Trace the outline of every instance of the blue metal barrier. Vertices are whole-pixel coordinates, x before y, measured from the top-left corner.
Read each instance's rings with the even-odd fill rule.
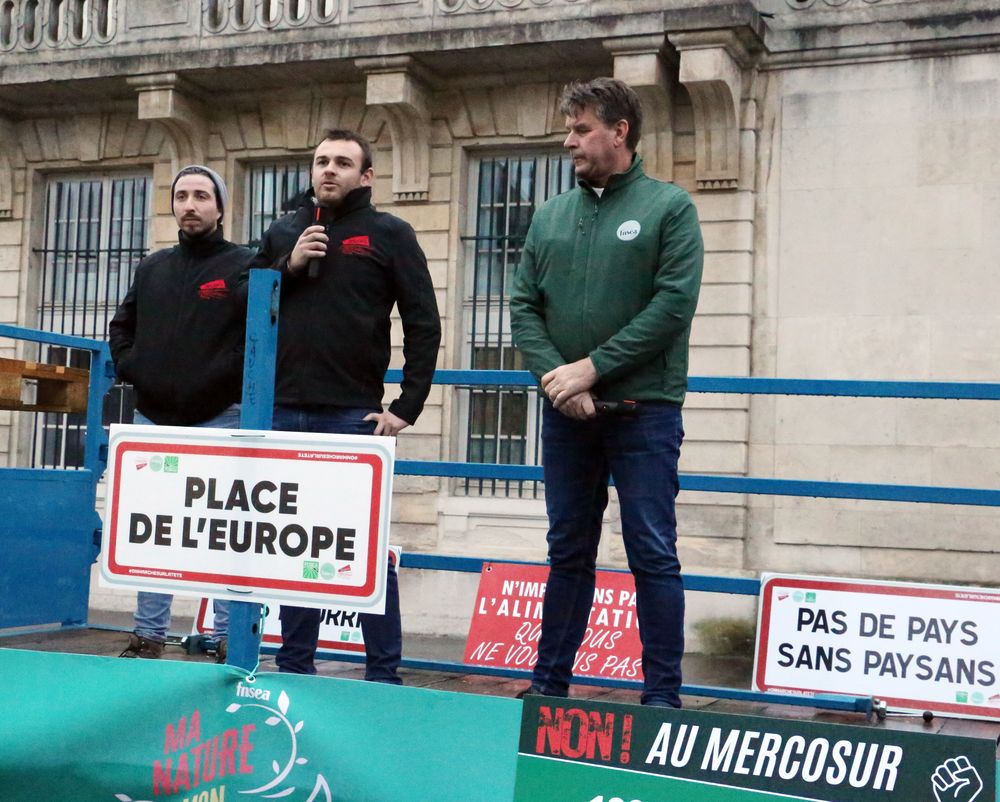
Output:
[[[91,358],[83,469],[0,469],[0,509],[4,510],[0,536],[0,629],[33,627],[56,624],[68,628],[86,626],[88,606],[90,569],[99,551],[101,522],[95,508],[97,482],[103,473],[107,456],[107,438],[102,426],[103,398],[113,383],[114,371],[108,347],[104,342],[0,324],[0,336],[88,351]]]
[[[80,520],[79,509],[93,510],[96,486],[106,462],[106,436],[101,424],[102,399],[113,380],[113,367],[106,344],[91,340],[1,325],[0,336],[88,350],[92,354],[84,470],[74,471],[5,470],[0,479],[0,500],[11,513],[4,531],[15,533],[9,544],[1,542],[11,566],[44,565],[49,589],[61,577],[88,576],[99,543],[100,521],[96,514],[82,518],[87,537],[67,521]],[[1000,507],[1000,490],[681,474],[682,490],[985,506]],[[690,392],[848,397],[1000,400],[1000,384],[810,380],[734,377],[691,377]],[[278,281],[270,271],[252,271],[243,422],[244,428],[269,429],[272,404]],[[82,625],[86,622],[87,585],[70,593],[25,594],[21,572],[0,574],[0,597],[19,623],[11,624],[0,614],[0,627],[60,621],[65,625]],[[399,460],[396,464],[396,474],[456,478],[543,481],[541,466]],[[810,698],[713,687],[684,685],[682,693],[723,698],[867,712],[872,710],[871,699],[834,695]],[[230,662],[250,669],[259,648],[259,605],[235,603],[231,621]],[[535,387],[535,378],[527,371],[474,371],[442,370],[435,373],[434,383],[470,387],[488,386]],[[757,579],[684,575],[685,590],[757,596],[761,585]],[[479,573],[486,559],[426,554],[405,554],[402,565],[407,568]],[[407,658],[403,666],[456,672],[529,678],[530,672]],[[55,617],[45,602],[72,595],[72,612]],[[586,683],[612,687],[639,688],[638,681],[587,678]],[[40,520],[54,523],[37,538],[17,537],[19,531],[36,531]],[[399,383],[402,371],[392,370],[386,373],[387,383]],[[60,542],[66,535],[72,547]],[[61,540],[54,550],[53,536]]]
[[[1000,490],[984,489],[776,479],[713,475],[681,474],[680,485],[683,490],[918,503],[1000,506]],[[1000,400],[1000,384],[986,383],[857,381],[853,380],[807,380],[747,377],[690,377],[689,392],[845,397],[986,400]],[[396,464],[396,474],[405,475],[521,481],[543,481],[541,466],[399,460]],[[682,693],[746,701],[775,703],[871,713],[871,698],[831,695],[808,697],[702,686],[683,685]],[[536,387],[535,377],[527,371],[471,370],[438,370],[433,382],[466,387],[494,386],[517,387]],[[696,575],[684,575],[685,590],[758,596],[760,580]],[[422,554],[404,554],[402,567],[480,573],[484,559]],[[406,659],[404,666],[490,675],[530,678],[529,671],[471,666],[458,663]],[[587,678],[587,684],[612,687],[641,688],[641,682]],[[403,377],[400,370],[389,370],[386,375],[386,383],[399,383]]]
[[[680,474],[681,490],[900,502],[987,506],[1000,506],[1000,490],[969,488],[796,480],[689,474]],[[690,377],[688,391],[709,393],[956,400],[1000,400],[1000,383],[902,382],[839,380],[810,380],[746,377]],[[395,470],[400,474],[462,478],[542,481],[541,466],[419,461],[398,461]],[[529,371],[438,370],[433,382],[469,387],[486,386],[534,387],[537,383]],[[389,370],[386,375],[386,382],[397,383],[403,378],[400,370]]]
[[[270,430],[272,426],[274,401],[274,379],[277,349],[277,328],[281,280],[279,271],[258,269],[250,272],[248,291],[247,336],[244,354],[244,380],[240,423],[241,429]],[[262,615],[263,606],[259,603],[235,601],[230,604],[229,645],[226,663],[253,672],[257,666],[263,634]]]

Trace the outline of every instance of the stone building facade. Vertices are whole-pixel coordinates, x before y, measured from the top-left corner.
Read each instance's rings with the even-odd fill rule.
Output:
[[[0,0],[0,322],[99,335],[139,253],[174,242],[168,184],[178,165],[202,161],[226,176],[234,198],[224,222],[232,240],[251,242],[299,182],[312,146],[326,127],[356,127],[376,143],[376,204],[411,222],[428,257],[445,329],[439,368],[518,367],[506,333],[502,287],[516,264],[517,244],[534,204],[570,185],[555,99],[568,79],[612,74],[636,86],[648,111],[642,153],[649,173],[689,189],[700,211],[706,243],[705,282],[692,337],[693,375],[989,381],[1000,363],[1000,247],[1000,14],[993,0]],[[1000,417],[996,403],[866,400],[691,394],[682,469],[688,473],[992,487],[1000,481]],[[989,510],[684,492],[679,512],[682,559],[688,572],[746,574],[769,570],[991,584],[998,572],[997,516]],[[394,538],[407,551],[537,560],[545,555],[542,489],[530,484],[399,478],[394,506]],[[419,424],[399,440],[402,458],[518,462],[536,458],[535,395],[436,386]],[[416,572],[405,580],[407,627],[419,631],[462,631],[471,605],[474,577]],[[11,466],[68,457],[73,426],[0,412],[0,449]],[[625,564],[613,505],[600,555],[607,565]]]

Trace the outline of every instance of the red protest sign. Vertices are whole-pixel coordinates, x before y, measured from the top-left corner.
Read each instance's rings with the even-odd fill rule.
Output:
[[[544,566],[503,563],[484,563],[464,657],[465,664],[507,668],[531,669],[537,661],[537,646],[541,631],[542,607],[548,568]],[[593,677],[642,680],[641,646],[639,638],[633,577],[629,573],[598,570],[595,595],[584,639],[574,662],[574,675]]]

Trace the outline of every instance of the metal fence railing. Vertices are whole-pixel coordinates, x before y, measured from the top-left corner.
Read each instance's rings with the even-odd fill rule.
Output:
[[[762,478],[681,473],[681,490],[765,495],[1000,507],[1000,490],[992,489]],[[747,377],[690,377],[689,392],[758,395],[817,396],[902,399],[969,400],[1000,401],[1000,383],[859,381],[855,380],[809,380]],[[542,466],[400,460],[396,462],[396,474],[513,481],[543,481]],[[872,711],[871,698],[830,695],[807,697],[718,687],[683,685],[682,694],[863,712]],[[486,371],[437,370],[434,383],[460,386],[533,387],[536,379],[527,371]],[[685,590],[758,597],[759,579],[687,574],[683,576]],[[479,573],[490,559],[409,553],[403,556],[402,567]],[[513,677],[530,678],[529,670],[481,667],[452,662],[403,659],[409,667]],[[641,688],[639,681],[587,677],[586,684],[623,688]],[[387,383],[399,383],[402,371],[389,370],[386,376]]]

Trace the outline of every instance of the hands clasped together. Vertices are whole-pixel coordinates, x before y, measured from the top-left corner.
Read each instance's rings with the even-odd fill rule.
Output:
[[[575,362],[563,365],[548,372],[541,379],[541,387],[555,408],[569,417],[579,420],[585,420],[595,417],[597,413],[594,404],[594,397],[590,390],[600,377],[589,356]]]

